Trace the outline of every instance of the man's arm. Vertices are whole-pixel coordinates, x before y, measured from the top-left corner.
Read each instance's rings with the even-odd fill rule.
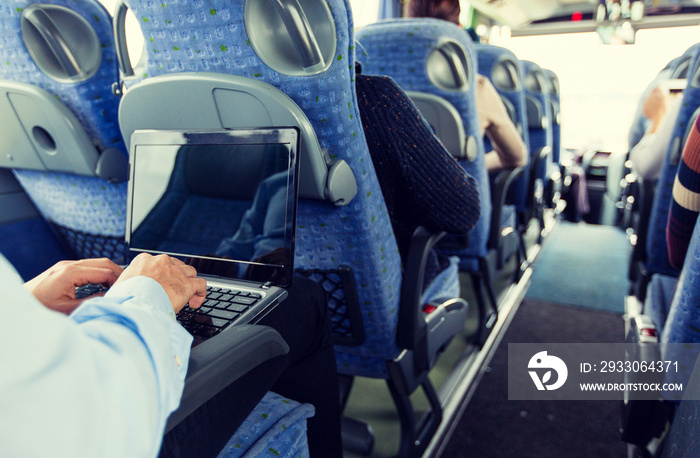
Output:
[[[4,394],[0,399],[0,455],[17,456],[155,456],[158,452],[165,422],[171,411],[177,407],[187,366],[191,336],[174,321],[174,312],[189,300],[196,306],[201,304],[199,282],[191,277],[193,269],[171,264],[171,258],[139,257],[104,297],[88,299],[68,318],[45,307],[21,285],[21,281],[4,259],[0,259],[0,289],[3,299],[0,308],[4,313],[0,325],[0,359],[4,368],[0,373],[0,389]]]

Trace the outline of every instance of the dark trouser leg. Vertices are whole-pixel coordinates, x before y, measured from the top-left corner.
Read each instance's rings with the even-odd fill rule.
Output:
[[[287,366],[272,388],[273,391],[296,401],[313,404],[316,409],[316,415],[308,421],[308,435],[311,457],[342,457],[342,445],[340,435],[340,421],[341,413],[335,355],[331,342],[329,316],[324,293],[321,287],[313,281],[295,276],[293,286],[287,299],[277,306],[273,313],[268,314],[260,323],[272,327],[278,331],[290,346],[290,350]]]
[[[264,363],[231,384],[196,410],[165,435],[159,457],[166,458],[216,457],[231,437],[267,392],[285,367],[288,356],[284,355]]]

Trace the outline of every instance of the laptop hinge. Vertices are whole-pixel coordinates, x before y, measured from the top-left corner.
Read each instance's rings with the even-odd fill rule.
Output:
[[[270,289],[271,285],[272,287],[272,282],[270,281],[268,281],[261,285],[262,290],[263,289]]]

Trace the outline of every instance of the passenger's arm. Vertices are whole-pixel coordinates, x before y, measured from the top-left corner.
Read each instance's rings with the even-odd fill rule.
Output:
[[[23,287],[18,276],[4,259],[0,259],[0,284],[3,318],[0,322],[0,359],[4,368],[0,375],[0,443],[7,456],[49,456],[59,449],[64,456],[153,456],[157,454],[167,416],[179,405],[192,337],[175,321],[173,306],[181,300],[171,301],[170,297],[185,296],[192,290],[183,284],[178,292],[167,291],[172,285],[161,286],[158,281],[138,275],[118,281],[105,296],[87,300],[68,318],[45,307]]]
[[[674,99],[670,105],[666,114],[655,131],[648,131],[642,139],[630,152],[630,159],[632,163],[632,170],[644,179],[654,179],[658,176],[671,140],[676,120],[681,106],[680,99]]]
[[[480,121],[495,150],[486,153],[485,158],[487,170],[491,171],[506,167],[520,167],[527,164],[528,154],[523,140],[511,119],[501,99],[493,85],[484,77],[480,75],[477,81],[477,104]]]
[[[680,165],[673,186],[673,196],[669,212],[666,233],[669,263],[677,269],[681,269],[685,258],[700,209],[700,117],[695,120],[685,144]]]

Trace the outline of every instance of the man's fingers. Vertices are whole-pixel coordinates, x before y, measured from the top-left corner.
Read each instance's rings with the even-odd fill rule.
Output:
[[[202,305],[206,298],[207,291],[206,289],[207,285],[205,280],[201,278],[194,278],[190,284],[192,285],[193,291],[192,295],[189,300],[189,304],[191,308],[197,308]]]
[[[69,277],[74,286],[82,286],[89,283],[111,285],[118,279],[119,274],[114,272],[112,269],[99,267],[89,267],[77,265],[73,265],[70,270]]]
[[[75,265],[89,267],[93,267],[107,269],[111,271],[118,276],[122,273],[124,269],[107,258],[93,258],[89,259],[86,259],[75,262]]]

